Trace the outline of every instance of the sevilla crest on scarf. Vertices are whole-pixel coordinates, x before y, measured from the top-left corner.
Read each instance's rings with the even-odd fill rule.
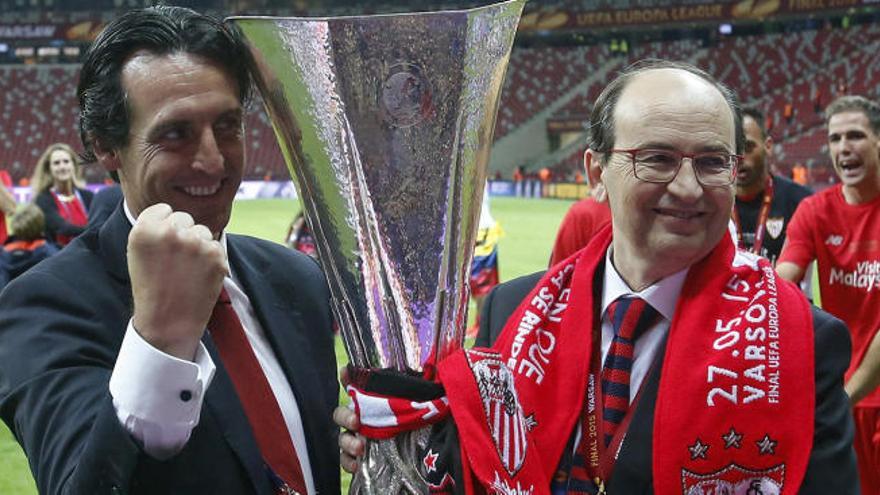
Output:
[[[522,466],[527,452],[526,421],[514,387],[514,377],[497,353],[478,350],[466,351],[467,360],[476,381],[488,424],[498,456],[509,475],[513,477]]]
[[[491,487],[494,493],[498,495],[533,495],[534,491],[534,487],[530,486],[527,488],[523,488],[518,481],[513,487],[505,481],[501,479],[497,472],[495,474],[495,479]]]
[[[778,495],[782,492],[785,470],[783,465],[759,471],[747,469],[736,464],[731,464],[723,469],[713,473],[699,474],[683,469],[682,474],[683,494],[688,495],[724,494],[735,495]]]

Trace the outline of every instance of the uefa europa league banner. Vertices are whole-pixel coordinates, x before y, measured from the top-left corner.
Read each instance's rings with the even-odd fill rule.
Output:
[[[316,239],[317,250],[333,296],[333,307],[351,363],[358,368],[387,368],[430,376],[433,364],[461,346],[466,326],[468,279],[500,92],[524,0],[515,0],[470,10],[336,18],[235,17],[228,19],[242,30],[251,47],[257,67],[255,79]],[[427,485],[418,483],[415,439],[411,437],[372,442],[351,491],[391,495],[401,490],[427,492]]]

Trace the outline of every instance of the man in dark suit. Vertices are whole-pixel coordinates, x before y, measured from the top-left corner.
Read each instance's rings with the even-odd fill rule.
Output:
[[[817,354],[815,373],[817,414],[815,418],[815,434],[805,479],[799,493],[808,494],[827,494],[826,488],[833,487],[833,493],[858,493],[852,446],[853,426],[846,418],[847,412],[840,380],[847,363],[848,341],[840,335],[845,330],[840,321],[813,306],[815,337],[815,349],[823,351]],[[617,460],[616,471],[606,486],[610,493],[652,493],[652,452],[650,447],[654,425],[654,402],[657,396],[663,353],[659,351],[654,359],[642,393],[642,406],[636,410],[625,441]],[[475,347],[489,347],[497,339],[507,320],[544,274],[540,272],[503,283],[487,296],[485,309],[482,315],[480,332],[475,342]]]
[[[123,196],[121,187],[117,184],[105,186],[94,195],[90,206],[88,223],[87,228],[102,225],[112,213],[122,202]]]
[[[328,288],[318,265],[307,257],[265,241],[223,233],[244,167],[243,117],[250,89],[248,50],[237,32],[216,20],[182,8],[158,7],[126,13],[106,27],[86,56],[78,89],[81,111],[81,135],[88,154],[118,178],[125,199],[100,229],[92,229],[69,245],[65,252],[14,281],[0,298],[0,415],[23,447],[41,493],[99,494],[122,493],[330,494],[339,492],[338,452],[330,414],[339,400]]]
[[[660,93],[664,88],[663,68],[648,68],[633,71],[609,85],[593,111],[593,121],[602,123],[591,127],[590,176],[607,187],[614,225],[604,269],[606,282],[610,265],[625,285],[615,289],[623,298],[634,294],[657,306],[676,308],[682,286],[672,287],[667,282],[686,273],[720,243],[731,242],[724,232],[733,198],[731,186],[707,186],[694,160],[690,168],[678,162],[676,175],[666,184],[646,181],[645,164],[638,163],[639,154],[626,161],[626,152],[606,152],[610,150],[648,146],[686,151],[711,150],[718,146],[729,146],[738,153],[742,151],[743,133],[732,130],[727,119],[742,120],[734,103],[724,119],[713,113],[674,114],[660,105],[664,103],[685,106],[680,92]],[[813,306],[812,313],[815,346],[815,419],[809,459],[798,493],[858,493],[851,442],[853,431],[840,378],[847,367],[849,344],[844,324]],[[656,484],[652,473],[655,409],[664,363],[669,329],[674,319],[688,320],[688,316],[672,310],[636,342],[632,362],[633,378],[642,369],[644,383],[612,473],[605,486],[609,493],[648,493]],[[488,297],[476,346],[489,346],[495,342],[510,317],[544,275],[539,273],[502,284]],[[677,68],[678,74],[668,72],[669,82],[684,87],[701,81]],[[594,287],[603,308],[609,308],[609,287]],[[657,119],[669,126],[650,129],[645,126]],[[720,87],[709,79],[702,80],[704,88]],[[630,112],[637,107],[645,109],[639,117]],[[608,326],[609,313],[604,312],[601,322]],[[649,93],[646,85],[655,85],[656,92]],[[604,248],[594,243],[588,249]],[[723,90],[714,94],[727,96]],[[649,156],[655,164],[660,159]],[[692,373],[706,372],[696,368]]]
[[[819,310],[812,309],[797,288],[776,277],[768,261],[747,252],[737,252],[727,227],[734,201],[734,181],[744,145],[740,110],[735,95],[708,74],[690,65],[650,60],[631,67],[607,86],[593,107],[586,163],[591,182],[606,187],[613,225],[602,229],[579,255],[549,271],[501,284],[486,300],[477,345],[492,348],[463,351],[438,363],[438,374],[445,391],[461,446],[463,477],[450,470],[456,481],[520,493],[816,493],[859,493],[852,444],[853,427],[842,383],[849,346],[845,325]],[[340,439],[346,470],[364,446],[347,433]],[[356,430],[358,419],[337,409],[337,423]]]

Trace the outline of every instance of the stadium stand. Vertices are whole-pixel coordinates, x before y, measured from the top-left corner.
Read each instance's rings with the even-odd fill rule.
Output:
[[[828,159],[822,110],[833,98],[841,94],[841,83],[845,84],[847,93],[879,97],[877,63],[880,56],[880,27],[871,23],[852,26],[847,30],[827,28],[728,38],[719,40],[710,47],[702,47],[696,39],[676,42],[655,42],[635,47],[625,60],[610,58],[597,60],[599,64],[611,64],[613,69],[642,58],[653,57],[685,60],[701,66],[738,92],[743,102],[763,109],[773,122],[771,133],[776,143],[775,151],[779,169],[787,172],[795,162],[803,164],[811,170],[810,177],[815,186],[822,188],[835,179]],[[597,97],[603,84],[593,84],[586,93],[579,94],[553,115],[553,119],[581,119],[586,127],[591,102]],[[566,176],[581,166],[582,149],[551,155],[558,159],[548,163],[545,159],[537,163],[541,166],[550,166],[556,176]],[[785,118],[785,106],[791,104],[791,118]],[[515,119],[520,122],[527,120],[526,116]],[[508,122],[500,122],[498,126],[508,126]]]
[[[591,71],[604,62],[610,55],[606,46],[597,47],[586,47],[542,48],[513,50],[505,82],[495,134],[497,139],[511,131],[554,101],[567,93]]]
[[[33,167],[43,150],[53,142],[66,142],[78,150],[82,150],[78,133],[77,106],[75,91],[79,72],[79,65],[46,65],[0,65],[0,92],[2,99],[0,134],[1,163],[10,173],[15,183],[31,175]],[[259,101],[255,101],[247,120],[247,141],[250,166],[246,173],[250,178],[284,178],[288,175],[271,127]],[[86,166],[86,178],[88,182],[102,182],[106,174],[97,166]]]
[[[2,95],[2,109],[0,113],[3,123],[0,127],[0,142],[3,150],[2,163],[9,171],[15,182],[30,176],[33,167],[43,150],[50,144],[56,142],[66,142],[77,148],[79,140],[76,130],[77,107],[75,97],[75,89],[79,68],[74,65],[42,65],[30,66],[0,65],[0,91]]]
[[[591,103],[612,73],[640,58],[653,57],[685,60],[703,67],[739,92],[744,102],[762,109],[768,117],[779,169],[786,171],[797,162],[809,167],[811,179],[820,187],[835,178],[826,158],[823,107],[842,92],[879,97],[880,75],[877,68],[880,55],[880,24],[873,21],[845,26],[827,21],[822,22],[783,24],[773,32],[752,32],[746,35],[724,36],[710,30],[686,30],[660,42],[656,34],[642,39],[635,34],[627,34],[627,49],[616,50],[608,40],[595,38],[587,45],[552,46],[548,43],[519,43],[513,52],[500,103],[495,138],[498,143],[537,122],[565,121],[578,123],[585,131]],[[0,165],[9,170],[15,181],[28,177],[39,152],[52,142],[65,141],[77,147],[75,86],[78,74],[76,64],[0,65],[0,90],[3,94],[0,129]],[[247,119],[248,178],[284,178],[289,176],[262,105],[256,102]],[[580,166],[584,142],[582,134],[573,140],[570,135],[558,149],[545,149],[545,154],[527,162],[532,170],[549,166],[556,177],[571,177]],[[87,15],[75,8],[75,0],[59,12],[35,14],[31,4],[53,0],[0,0],[19,19],[59,18],[61,22],[75,22]],[[255,12],[278,6],[277,1],[240,1],[241,11]],[[98,16],[106,16],[141,0],[104,0],[106,9]],[[350,2],[326,2],[325,12],[340,14],[355,9]],[[561,0],[542,4],[540,10],[552,11],[553,6],[577,10],[583,3]],[[285,13],[299,12],[313,8],[309,1],[285,2]],[[102,181],[105,173],[95,166],[87,168],[87,180]],[[192,0],[192,6],[210,8],[222,4],[222,0]],[[378,12],[400,9],[394,2],[383,2],[369,8]],[[513,167],[499,170],[508,178]]]

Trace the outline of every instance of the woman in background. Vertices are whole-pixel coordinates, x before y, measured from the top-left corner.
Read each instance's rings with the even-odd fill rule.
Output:
[[[56,143],[49,146],[40,158],[35,168],[31,181],[32,193],[35,198],[34,202],[38,205],[45,215],[46,237],[62,247],[75,237],[85,230],[88,220],[87,214],[93,194],[85,188],[78,165],[77,155],[70,146],[62,143]]]

